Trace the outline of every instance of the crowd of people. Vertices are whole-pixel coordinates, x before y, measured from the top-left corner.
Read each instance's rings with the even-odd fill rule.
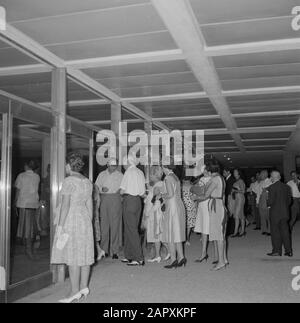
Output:
[[[85,163],[79,153],[70,153],[67,158],[66,172],[67,176],[63,182],[58,206],[55,210],[55,221],[56,229],[51,256],[51,264],[67,264],[69,271],[71,286],[70,296],[60,301],[66,303],[89,296],[90,267],[97,261],[111,256],[114,261],[120,258],[120,250],[124,250],[121,262],[129,266],[144,266],[146,262],[158,264],[165,261],[163,268],[168,269],[186,267],[187,261],[185,250],[190,243],[191,232],[200,233],[199,258],[192,261],[199,263],[208,260],[208,244],[213,241],[212,270],[217,271],[225,268],[229,265],[228,256],[228,238],[246,237],[246,228],[251,224],[255,225],[254,230],[260,230],[264,236],[271,236],[273,250],[268,256],[281,256],[283,246],[285,251],[285,256],[292,257],[291,233],[300,213],[300,180],[296,170],[291,173],[292,179],[286,185],[282,182],[280,173],[275,170],[269,175],[265,169],[251,179],[251,185],[247,188],[240,170],[221,169],[217,162],[212,162],[202,167],[202,175],[197,178],[184,177],[181,181],[176,174],[176,166],[172,162],[167,166],[151,166],[148,171],[149,177],[138,167],[136,160],[133,156],[128,156],[124,166],[124,175],[116,159],[110,159],[106,170],[100,173],[94,183],[81,174]],[[21,210],[19,227],[30,242],[32,238],[34,213],[28,211],[28,206],[20,205],[22,187],[21,183],[26,184],[26,178],[32,178],[32,182],[39,182],[29,167],[17,180],[16,186],[20,191],[17,197],[20,201],[16,204]],[[143,248],[143,236],[147,245],[153,246],[150,252]]]

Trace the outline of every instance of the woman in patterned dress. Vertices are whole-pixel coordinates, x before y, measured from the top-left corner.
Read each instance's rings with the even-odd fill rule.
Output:
[[[67,162],[66,171],[69,175],[63,182],[61,193],[61,206],[56,219],[57,227],[54,239],[51,262],[53,264],[64,264],[68,265],[71,285],[71,292],[70,296],[59,301],[63,303],[70,303],[76,300],[78,301],[82,296],[86,297],[89,293],[88,284],[90,272],[90,267],[94,262],[94,248],[93,225],[93,202],[92,198],[93,190],[93,184],[85,177],[80,173],[83,169],[84,163],[80,154],[72,153],[67,156]]]
[[[192,231],[195,226],[196,216],[197,211],[196,204],[192,199],[191,186],[192,188],[191,180],[188,176],[183,179],[182,188],[182,197],[186,212],[187,220],[187,239],[186,244],[189,245],[190,243],[190,235]]]

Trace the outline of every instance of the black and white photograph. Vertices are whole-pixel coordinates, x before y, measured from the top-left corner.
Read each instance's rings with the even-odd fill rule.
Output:
[[[0,303],[98,304],[97,319],[125,319],[129,320],[167,318],[199,319],[205,310],[201,303],[300,303],[300,0],[0,0]]]

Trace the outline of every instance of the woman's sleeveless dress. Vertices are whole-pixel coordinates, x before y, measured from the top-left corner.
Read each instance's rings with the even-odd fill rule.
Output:
[[[64,232],[68,234],[69,237],[66,244],[62,250],[60,250],[56,247],[57,235],[55,235],[52,251],[51,264],[65,264],[71,266],[86,266],[94,264],[94,248],[93,225],[93,212],[87,207],[87,203],[90,203],[92,199],[93,185],[87,178],[82,179],[71,175],[64,180],[62,187],[61,195],[70,195],[70,208],[66,220],[64,228]]]
[[[198,203],[197,215],[195,225],[194,232],[209,235],[210,214],[209,213],[209,199]],[[209,182],[211,179],[211,177],[202,177],[200,180],[198,185],[202,186],[206,186]]]
[[[186,241],[186,217],[184,205],[181,196],[181,191],[180,182],[169,176],[164,180],[170,180],[173,186],[174,194],[170,199],[166,199],[165,203],[166,205],[166,209],[165,213],[163,217],[163,221],[162,225],[163,227],[162,238],[162,242],[169,243],[178,243]]]
[[[224,198],[225,194],[225,184],[223,178],[220,176],[215,176],[211,178],[211,182],[215,183],[216,187],[211,194],[208,204],[210,217],[209,240],[212,241],[222,241],[225,237],[227,217]]]
[[[243,220],[245,219],[244,209],[245,201],[245,194],[243,193],[235,193],[234,203],[233,214],[234,218],[237,218]],[[243,180],[240,179],[234,183],[233,187],[235,187],[239,190],[244,190],[245,192],[245,184]]]

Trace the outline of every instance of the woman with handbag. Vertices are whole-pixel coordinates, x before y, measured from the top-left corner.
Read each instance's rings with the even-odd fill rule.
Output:
[[[240,170],[236,169],[234,171],[234,176],[236,180],[232,188],[232,196],[234,203],[233,211],[233,215],[235,222],[235,227],[234,234],[230,236],[233,237],[241,237],[246,235],[245,226],[246,228],[246,220],[244,211],[245,201],[245,197],[246,187],[245,183],[242,179]],[[241,225],[241,231],[239,234],[239,229]]]
[[[83,296],[87,297],[89,293],[88,285],[90,273],[90,267],[94,262],[93,212],[93,202],[92,198],[93,190],[93,184],[85,177],[81,174],[84,164],[81,154],[72,153],[67,156],[67,162],[66,171],[69,176],[64,180],[61,191],[61,204],[59,213],[56,215],[59,217],[56,221],[57,225],[52,251],[51,264],[66,264],[69,270],[71,286],[71,294],[66,298],[58,301],[62,303],[71,303],[76,300],[79,301]]]

